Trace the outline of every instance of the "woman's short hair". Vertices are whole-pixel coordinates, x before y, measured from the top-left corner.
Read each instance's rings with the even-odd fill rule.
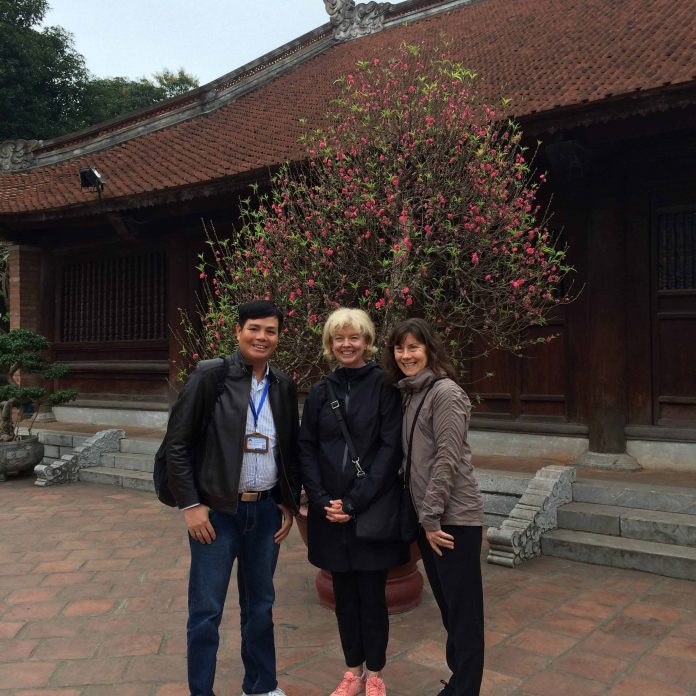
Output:
[[[339,308],[332,312],[328,317],[324,325],[322,334],[323,356],[329,360],[335,360],[332,349],[332,340],[335,334],[344,327],[349,326],[358,331],[364,339],[366,344],[365,357],[369,360],[376,352],[376,333],[374,324],[367,313],[361,309],[345,308]]]
[[[387,348],[384,353],[383,364],[385,371],[385,383],[394,384],[405,377],[395,360],[394,351],[395,346],[401,345],[404,339],[408,334],[412,334],[417,341],[425,345],[428,361],[428,365],[435,374],[446,375],[455,381],[459,378],[457,371],[446,352],[445,346],[437,333],[433,331],[428,323],[421,318],[410,318],[400,323],[393,328],[387,340]]]

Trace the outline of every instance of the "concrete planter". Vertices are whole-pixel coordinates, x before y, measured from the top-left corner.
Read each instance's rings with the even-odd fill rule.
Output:
[[[4,481],[8,475],[18,475],[31,473],[36,465],[40,463],[43,458],[44,452],[44,445],[40,443],[37,436],[22,436],[13,441],[5,443],[0,443],[0,481]]]

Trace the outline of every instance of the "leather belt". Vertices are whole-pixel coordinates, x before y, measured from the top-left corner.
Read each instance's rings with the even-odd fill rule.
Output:
[[[271,490],[266,490],[264,491],[255,491],[245,492],[239,493],[239,501],[244,502],[257,502],[269,497]]]

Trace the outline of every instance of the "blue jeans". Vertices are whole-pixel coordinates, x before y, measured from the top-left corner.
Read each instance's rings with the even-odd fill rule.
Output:
[[[281,523],[281,513],[273,499],[267,498],[261,501],[250,503],[240,502],[236,515],[210,511],[210,520],[216,532],[216,539],[210,544],[203,544],[189,537],[191,552],[191,564],[189,580],[189,615],[187,627],[187,653],[190,696],[214,696],[213,692],[219,636],[219,629],[234,560],[238,558],[237,575],[240,608],[241,654],[245,672],[242,688],[246,694],[266,693],[277,687],[272,607],[275,599],[273,580],[279,549],[273,538]]]

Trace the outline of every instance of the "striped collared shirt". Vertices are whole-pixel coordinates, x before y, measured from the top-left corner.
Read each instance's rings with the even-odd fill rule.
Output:
[[[278,471],[276,462],[277,446],[276,431],[268,396],[267,396],[260,413],[258,413],[258,408],[265,386],[269,379],[268,366],[264,377],[261,381],[257,381],[256,377],[252,372],[251,390],[250,395],[257,411],[258,421],[254,424],[254,415],[250,406],[247,407],[246,435],[257,432],[269,437],[269,451],[265,453],[244,452],[239,487],[240,492],[272,490],[278,480]]]

